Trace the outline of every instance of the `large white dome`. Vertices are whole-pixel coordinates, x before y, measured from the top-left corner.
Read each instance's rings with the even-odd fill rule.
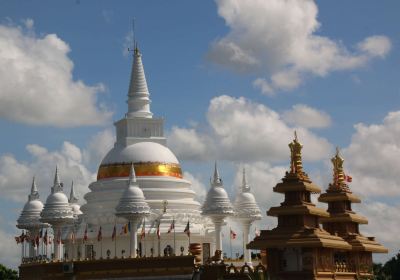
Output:
[[[127,146],[117,145],[105,156],[99,168],[97,180],[121,177],[128,177],[131,164],[134,163],[135,172],[138,177],[151,176],[165,176],[182,178],[182,172],[178,161],[174,154],[166,147],[158,143],[148,141],[132,144]]]
[[[166,163],[170,163],[179,164],[179,163],[175,155],[166,147],[160,144],[153,142],[140,142],[125,147],[123,146],[116,146],[106,155],[101,164],[102,165],[106,164],[125,163],[155,162]]]

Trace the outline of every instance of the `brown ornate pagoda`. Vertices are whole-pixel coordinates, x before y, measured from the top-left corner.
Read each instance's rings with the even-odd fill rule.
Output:
[[[354,271],[357,275],[357,279],[373,279],[372,270],[372,253],[388,253],[387,249],[375,241],[374,237],[366,237],[359,233],[359,224],[368,224],[367,219],[355,213],[352,209],[352,203],[360,203],[361,201],[357,196],[353,194],[346,182],[352,180],[344,174],[343,165],[344,160],[339,153],[339,149],[337,149],[336,154],[331,160],[333,165],[333,181],[329,186],[326,192],[319,197],[320,202],[328,203],[328,210],[330,217],[320,219],[324,229],[332,234],[338,235],[348,242],[351,246],[352,250],[343,254],[337,253],[334,256],[335,264],[349,271]]]
[[[315,206],[311,201],[311,193],[321,193],[320,188],[311,182],[308,176],[303,170],[301,152],[302,147],[295,133],[295,138],[289,145],[291,153],[291,160],[290,171],[286,172],[285,177],[273,188],[274,192],[285,194],[285,199],[280,206],[270,208],[266,215],[278,217],[278,226],[271,230],[263,230],[260,235],[248,244],[246,248],[253,249],[266,250],[267,256],[267,268],[270,279],[278,279],[283,280],[296,279],[354,279],[355,273],[337,270],[346,270],[336,268],[334,258],[336,253],[346,254],[352,247],[340,236],[331,234],[319,226],[321,218],[329,218],[328,212]]]

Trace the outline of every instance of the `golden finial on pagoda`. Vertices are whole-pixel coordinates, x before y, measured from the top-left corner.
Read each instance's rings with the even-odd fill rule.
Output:
[[[340,152],[338,146],[336,149],[336,154],[331,160],[331,161],[333,165],[333,185],[339,187],[345,184],[345,175],[343,170],[343,166],[344,160],[340,155]]]
[[[302,176],[305,175],[303,171],[301,150],[303,146],[298,140],[297,133],[295,130],[294,135],[294,139],[289,145],[289,146],[291,153],[291,158],[290,173],[295,173]]]

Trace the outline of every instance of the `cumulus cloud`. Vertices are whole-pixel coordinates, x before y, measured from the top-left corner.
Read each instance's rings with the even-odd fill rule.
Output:
[[[55,166],[58,165],[60,175],[61,179],[64,183],[64,192],[69,194],[70,186],[73,179],[76,191],[80,199],[80,203],[84,203],[83,196],[88,190],[88,185],[96,179],[97,166],[102,158],[112,146],[114,137],[110,130],[107,129],[96,134],[88,141],[88,145],[84,148],[80,148],[72,143],[65,141],[58,150],[50,151],[45,147],[35,144],[30,144],[25,147],[30,157],[29,161],[18,160],[13,154],[5,154],[0,157],[0,190],[2,194],[2,198],[21,203],[26,201],[30,188],[32,177],[36,175],[36,179],[42,200],[44,201],[48,194],[52,185],[54,176]]]
[[[74,79],[73,74],[74,63],[68,56],[70,46],[55,34],[38,35],[33,31],[34,23],[32,19],[27,19],[24,24],[27,30],[22,27],[11,25],[0,25],[0,83],[0,117],[23,123],[37,125],[47,125],[61,127],[71,127],[85,125],[101,125],[109,121],[112,113],[102,104],[98,104],[98,94],[104,90],[104,85],[100,84],[94,85],[87,85],[83,81]]]
[[[381,124],[374,124],[368,125],[361,123],[355,125],[356,132],[353,134],[350,145],[343,152],[346,159],[349,159],[345,163],[353,178],[352,188],[356,191],[367,197],[386,196],[400,196],[400,180],[399,176],[400,156],[400,111],[389,112]]]
[[[307,76],[314,76],[323,77],[334,71],[354,69],[364,66],[372,59],[385,57],[391,49],[391,40],[385,36],[375,35],[366,38],[350,49],[341,42],[316,34],[322,24],[317,20],[318,8],[314,1],[302,0],[291,0],[287,1],[275,0],[259,0],[253,1],[229,0],[217,0],[218,13],[224,20],[229,29],[228,34],[212,42],[207,56],[210,61],[238,72],[252,72],[262,76],[254,80],[254,86],[260,89],[262,93],[270,95],[275,91],[286,90],[292,90],[300,85]]]
[[[192,190],[196,193],[196,200],[201,203],[203,203],[204,200],[207,192],[207,188],[206,187],[197,176],[192,175],[190,172],[184,172],[184,177],[185,179],[190,181]]]
[[[295,129],[304,145],[304,159],[309,160],[319,160],[326,157],[330,154],[331,146],[327,140],[316,135],[304,127],[296,126],[291,126],[283,120],[279,114],[266,106],[243,98],[236,98],[224,95],[211,99],[207,113],[208,129],[202,131],[195,128],[173,128],[170,133],[169,145],[179,158],[194,160],[211,160],[220,159],[238,162],[249,161],[267,161],[272,162],[287,160],[289,156],[289,151],[287,145],[293,137],[293,133]]]
[[[282,117],[286,122],[290,124],[307,128],[324,128],[330,126],[331,122],[330,116],[326,113],[320,110],[316,109],[304,104],[296,104],[289,110],[283,112]]]

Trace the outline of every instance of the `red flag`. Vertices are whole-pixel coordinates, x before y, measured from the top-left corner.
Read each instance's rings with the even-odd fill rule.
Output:
[[[175,223],[174,218],[169,228],[167,233],[170,233],[174,228],[175,230]]]
[[[352,177],[347,175],[346,176],[346,181],[350,183],[351,181],[352,183]]]
[[[113,229],[112,236],[112,241],[114,241],[116,236],[116,226],[115,224]]]
[[[184,234],[185,232],[189,238],[190,236],[190,226],[189,219],[187,223],[187,224],[184,230]]]
[[[38,247],[39,245],[40,238],[38,234],[35,239],[36,246]]]
[[[236,239],[237,234],[231,229],[230,230],[230,238],[234,240],[235,239]]]
[[[84,233],[83,241],[86,242],[88,240],[87,227],[87,223],[86,226]]]
[[[15,236],[15,240],[17,243],[17,244],[21,243],[21,239],[20,236]]]
[[[44,234],[43,240],[46,245],[48,245],[48,233],[46,228],[45,236]]]
[[[97,240],[100,241],[102,240],[102,230],[101,225],[98,232]]]
[[[159,220],[157,227],[157,234],[159,240],[160,238],[160,222]]]

